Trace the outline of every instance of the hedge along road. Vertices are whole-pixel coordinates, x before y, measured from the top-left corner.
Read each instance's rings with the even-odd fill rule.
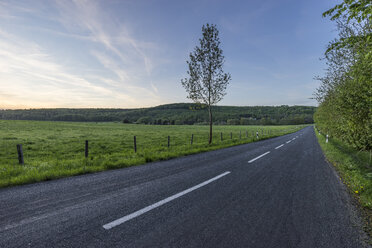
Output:
[[[363,247],[364,235],[361,230],[361,221],[354,213],[354,208],[344,186],[332,168],[326,163],[311,126],[295,133],[257,142],[146,165],[9,188],[0,190],[0,247],[209,247]]]

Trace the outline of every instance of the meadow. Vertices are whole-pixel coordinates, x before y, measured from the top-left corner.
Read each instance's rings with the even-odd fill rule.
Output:
[[[213,143],[208,145],[209,127],[192,125],[146,125],[117,123],[67,122],[33,121],[0,120],[0,187],[41,181],[86,173],[126,167],[154,161],[164,160],[172,158],[256,141],[256,132],[259,132],[259,140],[294,132],[304,127],[304,125],[290,126],[214,126]],[[22,144],[24,157],[24,165],[20,165],[18,161],[17,144]],[[89,140],[89,156],[85,158],[85,140]],[[136,136],[137,146],[137,152],[134,151],[134,136]],[[170,136],[170,145],[168,148],[168,136]],[[193,134],[193,144],[190,143]],[[223,137],[221,142],[221,132]]]
[[[365,222],[365,231],[372,237],[372,174],[371,153],[368,151],[361,151],[352,146],[347,144],[340,140],[334,137],[330,137],[327,144],[325,134],[324,134],[315,129],[319,143],[322,148],[324,154],[329,162],[331,162],[339,174],[342,181],[350,191],[350,192],[359,203],[362,209],[362,216]]]

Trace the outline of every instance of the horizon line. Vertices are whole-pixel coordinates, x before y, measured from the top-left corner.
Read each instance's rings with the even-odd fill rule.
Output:
[[[131,110],[140,109],[153,108],[161,106],[179,104],[199,104],[197,103],[192,103],[180,102],[178,103],[169,103],[151,106],[145,107],[130,107],[126,108],[108,107],[52,107],[24,108],[0,108],[1,111],[12,110],[30,110],[61,109],[118,109],[127,110],[125,109]],[[213,105],[211,106],[224,107],[275,107],[286,106],[290,107],[299,106],[304,107],[302,106],[309,107],[314,107],[316,108],[318,106],[308,105],[295,105],[297,104],[291,105],[286,104],[282,104],[280,105]]]

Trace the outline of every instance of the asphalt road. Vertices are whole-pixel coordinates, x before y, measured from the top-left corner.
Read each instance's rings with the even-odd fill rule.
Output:
[[[334,170],[325,160],[317,141],[312,127],[308,127],[293,134],[253,143],[195,155],[123,169],[4,189],[0,189],[0,247],[263,247],[267,248],[272,247],[363,247],[363,235],[359,218],[344,187]]]

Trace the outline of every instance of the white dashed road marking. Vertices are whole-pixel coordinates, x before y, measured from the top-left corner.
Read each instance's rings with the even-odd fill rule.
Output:
[[[281,147],[285,145],[283,144],[282,144],[278,146],[274,149],[279,149]]]
[[[152,210],[163,205],[180,197],[191,192],[208,184],[225,176],[232,172],[228,171],[197,185],[178,193],[162,200],[151,205],[141,209],[133,213],[113,221],[107,224],[103,225],[103,228],[107,230],[122,224],[147,212]]]
[[[270,153],[270,151],[269,151],[265,153],[260,155],[260,156],[257,157],[247,162],[250,163],[251,163],[260,158]]]

